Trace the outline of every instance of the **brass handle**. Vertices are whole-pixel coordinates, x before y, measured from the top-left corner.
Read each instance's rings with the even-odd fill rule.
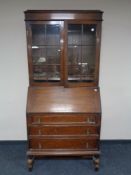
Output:
[[[38,144],[39,149],[43,148],[42,147],[41,143]]]
[[[86,142],[86,148],[90,147],[89,146],[88,142],[87,144]]]
[[[41,134],[41,132],[40,128],[38,132],[39,134],[40,136]]]
[[[41,119],[39,117],[38,119],[38,123],[40,124],[41,123]]]
[[[89,124],[96,124],[96,121],[90,118],[88,118],[87,121]]]
[[[87,135],[90,135],[90,131],[88,129],[86,132]]]

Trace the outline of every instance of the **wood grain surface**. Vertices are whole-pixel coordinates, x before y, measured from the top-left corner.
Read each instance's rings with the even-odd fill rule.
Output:
[[[28,92],[27,111],[27,113],[64,113],[62,112],[69,113],[100,113],[101,109],[100,102],[100,96],[99,89],[90,88],[84,87],[74,88],[54,87],[29,87]]]

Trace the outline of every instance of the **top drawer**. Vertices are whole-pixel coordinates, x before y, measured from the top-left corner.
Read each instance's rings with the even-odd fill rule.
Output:
[[[57,114],[59,115],[55,114],[47,114],[39,115],[35,114],[35,115],[32,114],[31,116],[27,116],[28,125],[29,124],[66,124],[66,123],[68,124],[83,123],[91,125],[96,125],[100,123],[100,115],[98,114]]]

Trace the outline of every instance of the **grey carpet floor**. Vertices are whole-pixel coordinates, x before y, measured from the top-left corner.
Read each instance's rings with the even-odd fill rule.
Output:
[[[124,142],[120,143],[114,142],[102,142],[101,145],[101,162],[99,171],[97,172],[94,171],[92,160],[82,159],[81,158],[75,159],[59,159],[55,158],[51,159],[45,158],[47,159],[37,160],[35,161],[33,171],[29,173],[27,168],[26,161],[26,143],[24,142],[18,142],[20,143],[12,142],[8,142],[6,143],[0,142],[0,175],[131,175],[131,142]]]

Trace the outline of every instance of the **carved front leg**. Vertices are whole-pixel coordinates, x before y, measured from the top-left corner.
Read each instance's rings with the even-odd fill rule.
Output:
[[[34,161],[34,157],[28,157],[27,160],[27,164],[29,172],[30,171],[32,171]]]
[[[98,171],[99,169],[100,163],[100,159],[98,155],[97,157],[95,156],[93,157],[93,161],[95,168],[95,170]]]

